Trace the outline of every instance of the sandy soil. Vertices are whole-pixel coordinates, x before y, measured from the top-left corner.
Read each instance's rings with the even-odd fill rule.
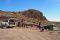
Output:
[[[0,29],[0,40],[60,40],[60,33],[56,32],[53,32],[52,34],[49,32],[41,32],[37,29],[27,28],[13,28],[9,29]]]

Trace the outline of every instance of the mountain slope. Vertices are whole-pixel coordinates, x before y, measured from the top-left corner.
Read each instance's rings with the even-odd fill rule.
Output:
[[[22,14],[27,17],[31,18],[35,18],[42,21],[43,20],[47,20],[46,17],[43,16],[43,13],[37,10],[32,9],[28,9],[30,10],[23,11]]]
[[[33,22],[31,23],[36,22],[42,21],[41,22],[47,21],[46,17],[42,15],[44,14],[40,11],[34,9],[30,9],[28,10],[15,12],[5,11],[0,10],[0,20],[2,20],[13,17],[14,19],[14,17],[18,19],[22,19],[28,22]]]

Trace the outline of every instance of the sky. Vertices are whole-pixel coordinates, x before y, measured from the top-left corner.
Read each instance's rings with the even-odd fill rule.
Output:
[[[46,18],[50,21],[56,21],[60,22],[60,0],[0,0],[0,10],[9,11],[22,11],[30,9],[35,9],[41,11]]]

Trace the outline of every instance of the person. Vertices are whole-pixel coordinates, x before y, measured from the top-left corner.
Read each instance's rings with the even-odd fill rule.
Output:
[[[18,21],[18,27],[20,27],[20,21]]]
[[[41,32],[44,31],[44,27],[42,23],[40,26],[41,26],[41,31],[40,29]]]
[[[25,27],[25,24],[24,19],[21,19],[21,26],[24,27]]]
[[[41,22],[38,23],[38,28],[41,29]]]
[[[39,22],[38,27],[42,33],[43,30],[44,32],[44,28],[42,24],[40,23],[42,22]]]

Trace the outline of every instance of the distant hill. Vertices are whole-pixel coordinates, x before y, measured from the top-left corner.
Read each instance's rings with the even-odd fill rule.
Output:
[[[50,20],[50,23],[54,24],[60,27],[60,22],[51,22]]]

